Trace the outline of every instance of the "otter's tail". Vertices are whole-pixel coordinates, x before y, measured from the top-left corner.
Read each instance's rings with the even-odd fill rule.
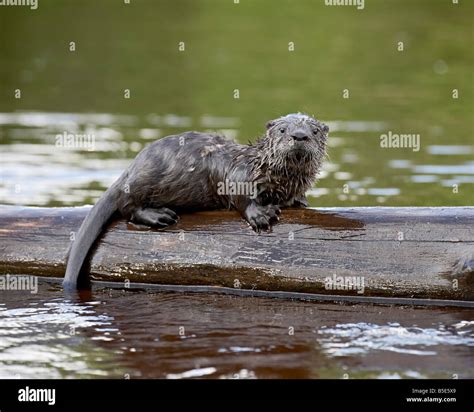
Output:
[[[65,277],[63,283],[64,289],[69,290],[77,289],[79,285],[79,277],[82,267],[90,249],[108,221],[117,210],[117,202],[119,194],[121,179],[119,178],[100,198],[88,214],[82,224],[72,245],[67,262]]]

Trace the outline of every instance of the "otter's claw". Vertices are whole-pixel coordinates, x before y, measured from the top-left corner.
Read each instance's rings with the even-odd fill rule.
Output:
[[[178,215],[173,211],[167,208],[163,207],[157,209],[149,208],[139,209],[134,212],[132,219],[133,223],[143,224],[149,226],[162,228],[171,225],[176,224],[178,220]]]

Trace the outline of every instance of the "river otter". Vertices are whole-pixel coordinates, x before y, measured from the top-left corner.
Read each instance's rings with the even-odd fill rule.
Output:
[[[130,221],[138,224],[162,228],[176,223],[178,219],[176,212],[230,208],[235,208],[257,233],[268,228],[279,219],[280,207],[307,206],[305,193],[315,181],[326,153],[328,127],[310,116],[298,113],[290,114],[267,123],[265,135],[254,144],[243,145],[232,142],[219,135],[194,132],[188,132],[163,138],[145,147],[117,180],[101,197],[83,221],[69,254],[64,282],[64,289],[73,289],[88,285],[88,281],[78,284],[80,271],[91,247],[113,214],[117,212]],[[246,194],[239,192],[238,188],[247,188]]]

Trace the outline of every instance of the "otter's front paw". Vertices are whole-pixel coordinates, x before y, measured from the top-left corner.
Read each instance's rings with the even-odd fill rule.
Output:
[[[245,217],[247,221],[255,232],[260,233],[261,230],[269,230],[271,227],[271,225],[279,220],[278,216],[281,212],[279,207],[274,205],[261,206],[256,204],[252,204],[247,207],[245,213]]]

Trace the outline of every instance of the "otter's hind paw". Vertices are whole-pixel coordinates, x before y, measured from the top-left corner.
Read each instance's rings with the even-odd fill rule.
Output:
[[[135,211],[133,215],[131,220],[135,223],[142,224],[154,227],[159,227],[163,228],[177,223],[178,219],[178,215],[173,211],[165,207],[156,209],[150,208],[139,209]]]

